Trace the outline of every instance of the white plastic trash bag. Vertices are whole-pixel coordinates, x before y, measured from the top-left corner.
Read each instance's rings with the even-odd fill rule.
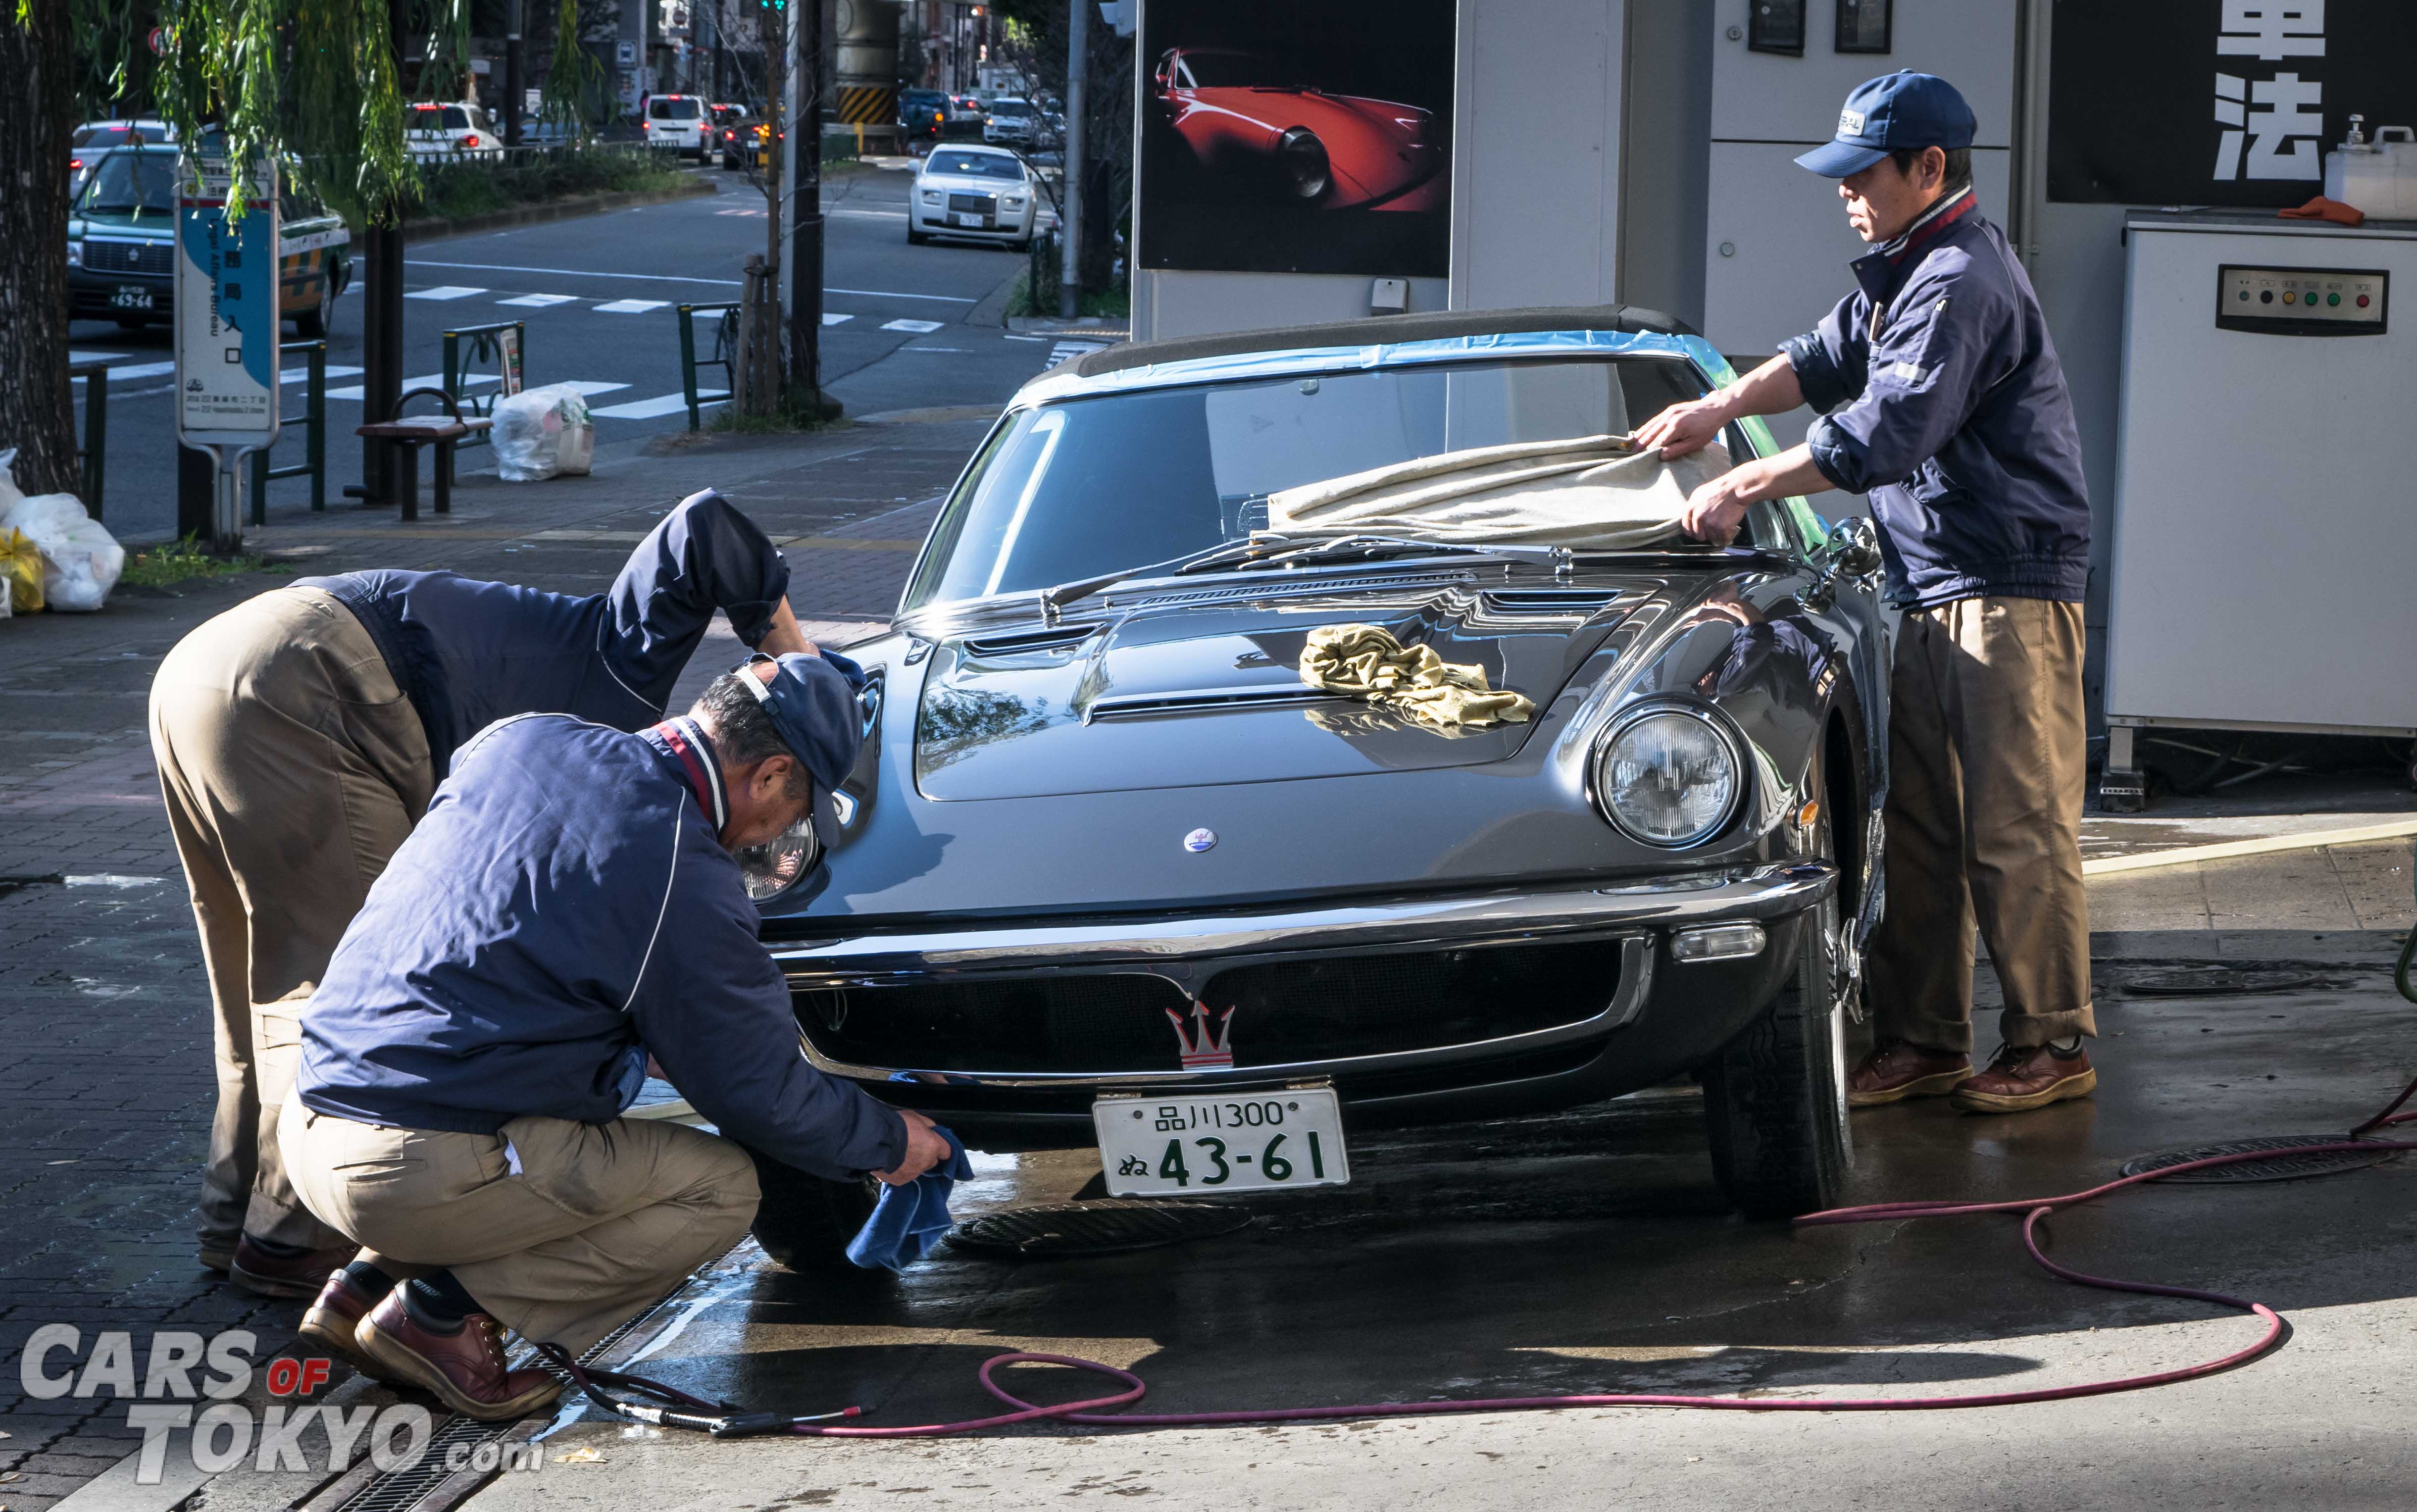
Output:
[[[17,448],[9,448],[0,451],[0,515],[4,515],[24,496],[14,483],[12,468]]]
[[[574,386],[557,385],[530,389],[494,402],[491,437],[497,455],[499,478],[508,481],[538,481],[562,474],[585,475],[589,472],[593,448],[593,430],[585,400]]]
[[[37,548],[41,557],[44,606],[57,612],[97,612],[123,572],[125,552],[101,524],[92,520],[74,495],[53,494],[21,498],[0,517],[0,531],[17,529]]]

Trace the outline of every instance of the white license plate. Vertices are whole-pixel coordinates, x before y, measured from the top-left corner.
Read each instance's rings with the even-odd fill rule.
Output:
[[[961,212],[951,212],[951,223],[959,227],[971,228],[985,228],[988,218],[979,214]]]
[[[1350,1176],[1337,1098],[1330,1087],[1241,1093],[1188,1093],[1102,1096],[1094,1102],[1093,1113],[1107,1189],[1116,1196],[1165,1196],[1190,1192],[1212,1194],[1346,1184]]]
[[[153,306],[153,293],[146,288],[139,286],[120,286],[114,293],[111,302],[115,308],[134,310],[150,310]]]

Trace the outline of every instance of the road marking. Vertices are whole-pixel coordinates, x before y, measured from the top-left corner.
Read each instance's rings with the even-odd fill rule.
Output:
[[[638,420],[657,418],[684,411],[688,405],[684,393],[674,392],[655,397],[590,410],[590,416]],[[726,398],[728,391],[718,389],[700,389],[697,394],[700,405],[719,403]]]
[[[674,282],[733,287],[744,286],[742,281],[669,275],[451,262],[412,259],[409,266],[496,271],[573,277]],[[973,305],[981,302],[975,298],[833,287],[826,285],[825,293]],[[348,293],[363,288],[365,283],[357,282],[346,289]]]
[[[109,370],[109,377],[112,382],[172,374],[175,370],[175,363],[172,360],[165,362],[157,362],[131,366],[114,367]]]
[[[853,314],[825,312],[821,317],[821,324],[827,327],[838,325],[856,318]]]
[[[2417,834],[2417,819],[2400,819],[2371,825],[2308,831],[2280,835],[2085,860],[2081,869],[2087,877],[2263,854],[2364,843]]]
[[[1093,342],[1071,341],[1059,341],[1054,344],[1043,371],[1047,371],[1066,361],[1103,349],[1107,344]]]
[[[901,318],[887,322],[879,328],[919,334],[926,333],[942,328],[943,322]]]
[[[584,396],[620,390],[630,387],[629,383],[590,380],[568,380],[560,383],[538,386],[567,388],[573,389]]]
[[[530,294],[496,300],[499,305],[542,308],[568,302],[574,302],[578,297],[554,294]]]
[[[360,374],[364,370],[355,366],[328,365],[324,369],[324,377],[352,376]],[[281,369],[281,383],[299,383],[307,381],[309,374],[308,368]]]
[[[644,313],[666,307],[669,301],[625,298],[598,304],[592,307],[592,313]]]
[[[1047,337],[1012,333],[1007,333],[1004,339],[1030,343],[1042,343],[1048,341]]]
[[[901,349],[907,352],[929,353],[965,353],[972,349],[944,346],[910,344]]]
[[[768,212],[761,209],[732,208],[714,211],[718,217],[768,218]]]
[[[420,388],[443,388],[443,374],[432,374],[403,379],[402,388],[404,392]],[[352,385],[327,390],[327,398],[359,401],[364,399],[365,385]],[[491,374],[464,374],[462,381],[464,388],[498,383],[500,376]],[[349,370],[357,374],[361,370]]]
[[[960,303],[971,305],[980,303],[978,298],[906,293],[898,291],[883,291],[842,288],[826,285],[824,293],[876,298],[904,298],[929,301]]]
[[[407,292],[403,297],[409,298],[438,300],[453,300],[488,292],[482,288],[464,286],[444,285],[422,290]]]

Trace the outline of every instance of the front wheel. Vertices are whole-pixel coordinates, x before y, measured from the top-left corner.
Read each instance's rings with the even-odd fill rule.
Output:
[[[332,328],[336,300],[334,284],[331,277],[324,274],[319,282],[319,294],[312,308],[297,313],[295,318],[296,328],[298,336],[304,339],[325,338]]]
[[[1801,918],[1797,967],[1772,1001],[1701,1071],[1711,1156],[1719,1183],[1738,1208],[1752,1218],[1786,1218],[1837,1205],[1851,1155],[1845,1099],[1846,1045],[1832,958],[1839,912],[1835,894]],[[1824,813],[1821,854],[1831,855]]]
[[[852,1182],[836,1182],[813,1176],[749,1149],[756,1169],[761,1196],[751,1231],[769,1258],[787,1270],[805,1275],[863,1275],[845,1257],[845,1247],[870,1217],[878,1199],[878,1180],[868,1175]]]
[[[923,245],[929,242],[931,238],[928,235],[914,230],[910,228],[907,233],[907,240],[910,245]]]

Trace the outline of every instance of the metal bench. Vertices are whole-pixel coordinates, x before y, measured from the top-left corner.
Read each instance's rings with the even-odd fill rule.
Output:
[[[398,443],[403,448],[400,493],[401,519],[411,522],[418,519],[418,450],[421,445],[434,446],[433,497],[435,513],[449,514],[452,451],[457,442],[488,430],[494,422],[487,418],[463,418],[458,400],[438,387],[422,387],[406,391],[398,402],[396,418],[387,421],[368,423],[356,428],[357,436]],[[434,397],[445,405],[446,414],[407,417],[400,412],[412,399],[424,395]]]

